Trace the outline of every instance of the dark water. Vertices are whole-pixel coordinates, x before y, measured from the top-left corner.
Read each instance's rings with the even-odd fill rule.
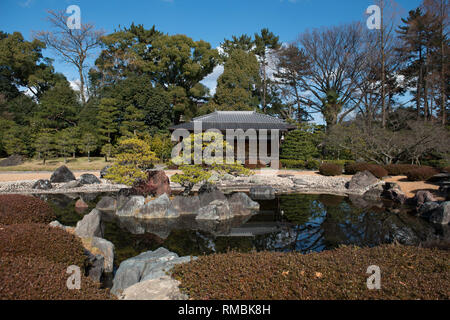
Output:
[[[421,242],[449,236],[448,226],[433,225],[420,218],[411,215],[407,209],[389,208],[381,203],[368,203],[359,198],[351,198],[327,195],[290,194],[277,196],[274,200],[260,200],[260,212],[252,217],[238,218],[224,222],[197,222],[193,216],[188,216],[177,219],[143,221],[130,218],[118,218],[104,213],[102,220],[104,227],[104,238],[114,243],[116,251],[115,264],[119,265],[121,261],[137,255],[143,251],[154,250],[162,246],[182,256],[209,254],[215,252],[225,252],[230,249],[245,251],[256,250],[316,252],[337,247],[341,245],[373,246],[394,241],[410,245],[417,245]],[[75,195],[44,196],[46,200],[54,207],[59,221],[63,224],[72,226],[93,208],[104,194],[98,195],[80,195],[84,201],[89,204],[89,208],[82,213],[75,211],[75,203],[79,196]]]

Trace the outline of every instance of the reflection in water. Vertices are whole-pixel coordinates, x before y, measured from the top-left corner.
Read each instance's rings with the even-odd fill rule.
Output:
[[[343,244],[347,245],[370,246],[397,241],[404,244],[417,245],[422,241],[449,236],[449,227],[433,225],[402,210],[391,210],[379,202],[368,202],[360,198],[350,198],[326,195],[309,195],[291,194],[278,196],[273,200],[260,200],[260,213],[251,217],[240,217],[227,221],[220,222],[212,221],[196,221],[194,216],[184,216],[178,219],[138,220],[134,218],[120,218],[104,213],[102,219],[105,229],[105,238],[114,243],[116,251],[115,265],[126,259],[148,250],[154,250],[162,246],[182,256],[209,254],[215,252],[225,252],[230,249],[245,251],[254,250],[298,251],[303,253],[331,249]],[[73,196],[45,196],[55,209],[60,222],[66,225],[73,225],[84,216],[75,212],[74,205],[77,197]],[[94,207],[103,195],[83,196],[90,209]]]

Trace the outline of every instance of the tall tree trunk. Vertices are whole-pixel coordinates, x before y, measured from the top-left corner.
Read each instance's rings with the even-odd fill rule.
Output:
[[[85,84],[83,72],[82,66],[80,66],[78,72],[79,70],[80,82],[80,94],[81,100],[83,104],[83,106],[86,102],[85,91],[84,93]]]
[[[380,43],[381,47],[381,84],[382,88],[381,88],[382,110],[382,127],[385,128],[386,124],[386,111],[385,98],[386,94],[385,89],[385,47],[384,40],[385,42],[384,35],[384,0],[380,1],[381,13],[381,26],[380,33],[381,39]]]

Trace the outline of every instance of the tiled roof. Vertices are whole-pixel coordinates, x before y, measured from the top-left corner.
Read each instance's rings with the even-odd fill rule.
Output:
[[[244,130],[253,129],[257,130],[262,129],[276,129],[284,131],[288,130],[295,129],[295,126],[290,125],[281,119],[252,111],[215,111],[215,112],[195,118],[190,122],[177,125],[170,128],[172,130],[183,128],[189,130],[194,130],[194,123],[202,123],[202,129],[205,130],[214,128],[219,130],[234,129],[242,129]]]

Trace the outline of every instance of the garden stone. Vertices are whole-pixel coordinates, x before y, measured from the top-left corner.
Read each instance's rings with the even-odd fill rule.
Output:
[[[104,196],[106,197],[102,197],[100,201],[97,203],[96,208],[97,209],[103,212],[113,212],[115,211],[117,207],[117,200],[109,196]]]
[[[180,214],[172,205],[171,201],[166,193],[164,193],[156,199],[147,203],[141,208],[139,212],[135,214],[135,217],[140,218],[148,219],[169,218],[179,218]]]
[[[102,237],[103,235],[101,224],[101,213],[97,209],[93,209],[90,213],[84,216],[82,220],[78,221],[75,230],[75,234],[81,238]]]
[[[179,212],[181,214],[193,214],[197,213],[201,206],[200,205],[200,200],[199,196],[195,195],[196,196],[177,196],[172,200],[172,204],[173,208]]]
[[[64,165],[54,171],[52,175],[51,174],[50,182],[55,183],[59,183],[68,182],[76,179],[73,173]]]
[[[142,194],[135,189],[133,188],[123,188],[119,190],[116,197],[117,197],[117,209],[119,209],[128,201],[131,196],[143,196],[143,194]]]
[[[49,180],[39,179],[32,187],[32,189],[47,190],[52,189],[52,185],[50,181]]]
[[[439,204],[438,202],[427,202],[418,207],[417,212],[419,216],[425,218],[429,218],[434,210],[438,209],[440,205]]]
[[[238,193],[234,193],[228,200],[231,211],[234,216],[239,215],[249,215],[255,213],[259,210],[260,206],[257,202],[253,201],[247,194],[240,192]]]
[[[374,185],[380,181],[373,175],[373,174],[368,171],[362,171],[364,172],[359,172],[354,175],[349,182],[347,188],[350,190],[367,190],[369,187]]]
[[[364,193],[363,197],[368,200],[376,200],[380,199],[384,189],[382,185],[377,185],[375,186]]]
[[[93,237],[91,242],[91,246],[99,250],[101,254],[101,255],[104,259],[104,263],[103,267],[105,272],[109,273],[113,272],[114,252],[114,244],[111,242],[105,239],[97,237]]]
[[[121,295],[120,295],[119,299],[124,300],[187,300],[188,296],[180,292],[179,287],[179,282],[175,280],[168,276],[165,276],[160,278],[140,282],[136,284],[125,289]]]
[[[220,180],[227,181],[231,181],[235,180],[236,177],[230,174],[226,173],[220,177]]]
[[[200,204],[201,207],[203,207],[207,205],[216,200],[225,201],[226,201],[226,197],[224,193],[222,191],[215,189],[210,192],[203,192],[199,194]]]
[[[113,294],[118,295],[127,288],[141,281],[147,277],[146,281],[151,279],[151,274],[156,275],[157,272],[162,270],[169,271],[174,264],[186,262],[186,257],[179,258],[177,254],[161,247],[154,251],[150,251],[144,252],[137,256],[126,260],[121,263],[115,275],[113,282],[113,286],[111,290]]]
[[[124,204],[116,213],[119,217],[132,217],[144,206],[145,202],[145,198],[142,196],[131,196]]]
[[[205,206],[200,208],[196,217],[196,220],[225,220],[233,218],[228,202],[229,201],[215,200]]]
[[[23,157],[19,155],[12,155],[7,158],[0,161],[0,167],[4,167],[20,165],[23,163]]]
[[[383,186],[383,192],[381,196],[386,199],[390,200],[397,203],[403,204],[407,201],[407,197],[406,196],[400,188],[398,184],[394,183],[385,183]]]
[[[95,255],[91,253],[86,250],[86,252],[88,256],[88,262],[89,266],[87,272],[89,278],[96,282],[100,282],[104,269],[104,257],[101,255]]]
[[[170,181],[166,174],[165,174],[164,170],[149,170],[145,173],[147,173],[147,177],[136,182],[133,186],[140,194],[145,195],[150,195],[159,196],[163,194],[171,195]]]
[[[417,209],[425,203],[430,202],[435,202],[436,200],[432,194],[428,191],[422,190],[419,191],[418,190],[413,199],[414,204],[415,202]]]
[[[95,175],[91,174],[82,174],[79,179],[79,180],[82,185],[93,184],[100,184],[101,182]]]
[[[78,199],[75,204],[75,208],[78,209],[87,209],[89,207],[88,204],[81,199]]]
[[[275,190],[273,187],[269,186],[257,186],[251,188],[249,193],[251,198],[255,200],[271,200],[275,199]]]
[[[446,225],[449,224],[450,220],[450,201],[446,201],[448,202],[443,202],[437,209],[433,211],[430,217],[430,222],[440,224]]]
[[[61,186],[60,189],[70,189],[77,188],[81,186],[81,184],[78,180],[74,180],[69,182],[68,182]]]

